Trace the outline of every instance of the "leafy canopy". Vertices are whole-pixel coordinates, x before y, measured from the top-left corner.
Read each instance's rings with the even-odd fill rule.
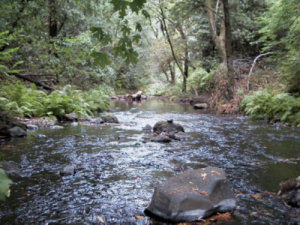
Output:
[[[109,30],[105,31],[103,27],[95,26],[91,27],[90,30],[93,33],[94,37],[98,39],[103,46],[111,45],[111,49],[114,53],[114,57],[120,57],[124,59],[127,66],[131,63],[136,64],[138,60],[138,54],[133,48],[133,43],[139,43],[141,38],[139,33],[134,34],[134,32],[130,26],[128,20],[125,18],[128,13],[128,9],[137,14],[142,10],[146,0],[134,0],[130,1],[126,0],[111,0],[110,2],[113,6],[113,12],[118,12],[121,25],[120,31],[121,35],[118,39],[112,37]],[[103,68],[111,63],[111,57],[109,52],[105,52],[104,48],[99,51],[94,50],[91,55],[94,59],[94,66],[98,65]],[[138,22],[136,22],[135,27],[135,32],[142,32],[142,25]],[[145,16],[149,16],[144,9],[141,13]],[[115,42],[113,46],[111,42]]]
[[[291,93],[300,93],[300,60],[299,62],[300,54],[300,16],[300,2],[297,0],[270,0],[271,7],[264,15],[261,19],[264,26],[260,31],[264,36],[260,39],[265,42],[266,47],[265,50],[276,52],[275,59],[276,63],[278,63],[282,76],[285,80],[287,85],[288,91]]]

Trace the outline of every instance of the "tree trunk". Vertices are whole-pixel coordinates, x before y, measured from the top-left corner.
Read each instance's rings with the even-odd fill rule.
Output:
[[[185,92],[186,92],[187,86],[186,88],[187,84],[187,81],[189,69],[189,65],[188,52],[188,46],[187,42],[186,37],[181,26],[179,26],[178,29],[179,33],[180,32],[182,40],[184,40],[185,44],[184,51],[185,51],[184,56],[184,69],[183,74],[184,72],[183,77],[183,87],[182,91]]]
[[[172,65],[170,61],[169,63],[169,68],[171,76],[171,83],[173,86],[176,82],[175,71],[174,65],[172,69]]]
[[[182,68],[179,63],[175,53],[173,45],[170,38],[166,23],[165,15],[164,14],[163,8],[160,4],[160,9],[161,13],[163,26],[164,30],[166,33],[167,40],[170,46],[170,47],[172,54],[173,58],[181,73],[183,77],[185,76],[184,72]]]
[[[211,4],[211,0],[205,0],[205,5],[207,9],[207,15],[209,23],[210,30],[211,32],[213,41],[217,50],[218,56],[221,63],[227,63],[226,51],[225,42],[225,32],[226,34],[225,27],[225,22],[221,17],[221,25],[219,29],[220,31],[218,35],[217,29],[218,30],[216,21],[218,17],[220,17],[216,11],[214,15],[214,9],[213,9]],[[216,9],[218,10],[218,7],[219,1],[217,1]]]
[[[58,33],[58,25],[56,15],[56,9],[55,0],[49,0],[49,35],[51,38],[56,37],[57,37]]]
[[[230,20],[229,7],[228,0],[222,0],[223,4],[225,30],[226,30],[225,35],[226,33],[225,37],[226,57],[227,70],[228,84],[228,91],[227,89],[228,95],[228,100],[230,100],[233,98],[234,92],[234,75],[233,60],[232,55],[231,36],[231,27]]]

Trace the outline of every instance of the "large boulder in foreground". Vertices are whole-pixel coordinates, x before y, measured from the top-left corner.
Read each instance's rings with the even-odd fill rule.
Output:
[[[173,123],[173,120],[168,120],[170,121],[161,121],[157,122],[153,128],[153,132],[159,134],[163,132],[167,133],[168,134],[172,134],[180,132],[184,132],[184,130],[183,126],[179,124]]]
[[[222,213],[236,210],[236,202],[232,188],[226,178],[226,174],[222,169],[213,167],[205,168],[193,171],[188,171],[171,178],[158,185],[153,195],[151,203],[144,211],[146,215],[163,221],[172,222],[183,222],[196,221],[212,215],[216,213]]]

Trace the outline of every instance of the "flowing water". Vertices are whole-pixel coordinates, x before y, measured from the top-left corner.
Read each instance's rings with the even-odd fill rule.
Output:
[[[42,129],[28,132],[27,138],[13,139],[1,143],[0,151],[6,154],[3,160],[16,162],[21,166],[22,177],[14,180],[11,190],[11,196],[4,201],[0,201],[0,224],[99,224],[104,221],[108,224],[159,224],[144,216],[143,211],[150,202],[155,186],[160,182],[183,171],[192,170],[210,166],[219,167],[225,170],[236,194],[238,207],[230,220],[221,224],[300,224],[299,209],[291,208],[286,205],[287,199],[271,194],[279,191],[279,182],[300,176],[299,156],[300,158],[300,129],[282,126],[272,125],[262,122],[254,122],[244,117],[226,116],[219,116],[203,110],[195,110],[190,106],[181,106],[161,100],[148,100],[143,102],[126,103],[118,101],[112,102],[111,108],[116,110],[115,114],[120,121],[120,125],[93,125],[81,124],[74,126],[69,123],[62,124],[65,128],[56,130]],[[167,144],[147,142],[151,134],[143,132],[142,128],[148,124],[153,127],[156,122],[173,118],[175,123],[183,124],[185,131],[194,138],[187,141],[175,141]],[[75,166],[77,173],[73,176],[59,176],[59,169],[68,164]],[[35,134],[43,134],[47,137],[36,137]]]

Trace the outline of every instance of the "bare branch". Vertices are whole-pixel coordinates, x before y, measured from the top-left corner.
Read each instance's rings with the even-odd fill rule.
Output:
[[[274,52],[266,52],[268,53],[261,54],[257,56],[254,60],[248,76],[247,88],[248,92],[250,88],[250,79],[251,75],[256,63],[259,58],[270,54],[274,54]]]

